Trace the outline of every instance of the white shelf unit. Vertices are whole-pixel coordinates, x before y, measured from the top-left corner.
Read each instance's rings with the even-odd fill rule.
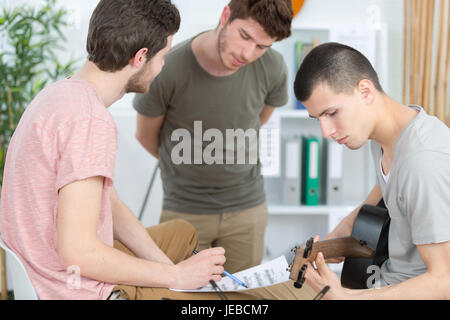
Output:
[[[339,206],[335,205],[302,206],[296,206],[274,205],[269,205],[268,210],[271,215],[328,215],[332,212],[342,211],[346,211],[350,212],[359,205],[354,205],[343,205]]]
[[[293,109],[289,109],[283,108],[280,110],[275,112],[282,118],[291,118],[296,119],[294,118],[306,119],[310,118],[308,113],[307,110]]]

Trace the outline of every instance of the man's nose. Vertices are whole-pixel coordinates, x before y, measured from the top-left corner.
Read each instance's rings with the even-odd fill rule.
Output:
[[[254,54],[256,47],[256,45],[252,43],[248,43],[242,48],[242,52],[241,53],[243,59],[245,59],[246,60],[242,62],[246,62],[251,61],[252,55]]]
[[[325,139],[327,139],[331,136],[334,135],[335,131],[336,131],[334,125],[329,121],[324,118],[320,118],[322,119],[319,119],[321,128],[322,134]]]

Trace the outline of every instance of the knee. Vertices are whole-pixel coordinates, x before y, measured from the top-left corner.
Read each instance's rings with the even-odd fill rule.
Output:
[[[173,229],[176,233],[177,234],[185,234],[189,237],[197,237],[196,231],[194,226],[192,224],[185,220],[181,219],[175,219],[167,222],[167,224],[169,224],[171,229]]]
[[[167,223],[171,225],[171,227],[176,228],[174,229],[179,229],[188,231],[195,232],[195,229],[193,225],[187,221],[182,219],[174,219],[167,222]]]

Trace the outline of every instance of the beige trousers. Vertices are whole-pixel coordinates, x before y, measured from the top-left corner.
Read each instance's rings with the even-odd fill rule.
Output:
[[[262,260],[264,252],[264,235],[268,220],[268,211],[266,202],[258,206],[238,211],[222,213],[223,214],[192,214],[176,212],[168,210],[163,210],[160,218],[160,222],[164,222],[176,219],[182,219],[187,221],[194,226],[199,239],[198,251],[212,247],[223,247],[225,250],[226,262],[224,267],[229,273],[234,273],[260,264]]]
[[[198,248],[198,239],[194,227],[184,220],[175,220],[164,223],[148,228],[147,230],[154,241],[168,256],[175,263],[179,263],[192,255],[193,250]],[[267,287],[247,290],[244,292],[225,292],[227,298],[231,300],[259,300],[263,299],[272,300],[311,300],[316,294],[312,289],[305,284],[302,289],[296,289],[293,285],[293,281],[286,282]],[[178,292],[165,288],[159,288],[139,287],[124,285],[117,285],[112,292],[119,291],[122,298],[133,300],[160,300],[164,298],[175,300],[217,300],[221,298],[216,293],[204,292]],[[114,247],[126,253],[134,256],[134,254],[119,241],[115,241]]]

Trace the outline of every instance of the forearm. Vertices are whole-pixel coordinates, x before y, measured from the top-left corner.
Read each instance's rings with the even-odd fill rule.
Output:
[[[355,220],[360,209],[362,205],[355,209],[338,224],[323,240],[325,240],[337,238],[342,237],[346,237],[351,235],[354,223]]]
[[[337,238],[338,237],[350,236],[356,219],[361,208],[364,204],[377,205],[382,198],[381,191],[378,186],[375,186],[361,205],[356,208],[338,224],[338,225],[325,239]]]
[[[61,263],[65,269],[73,265],[78,266],[82,276],[104,282],[115,284],[119,284],[148,287],[172,287],[176,280],[176,273],[175,266],[146,260],[134,257],[106,245],[97,239],[72,248],[72,253],[69,259],[61,259]]]
[[[140,143],[144,148],[148,152],[157,159],[159,158],[159,136],[157,137],[149,138],[145,138],[147,139],[137,137],[137,138]]]
[[[450,299],[450,275],[440,275],[442,276],[433,275],[428,272],[405,281],[398,284],[377,288],[361,290],[351,290],[345,289],[349,299],[353,299],[364,300],[368,299],[375,300],[384,300],[391,299],[395,300],[430,299]]]
[[[159,158],[160,132],[164,122],[165,114],[160,116],[154,117],[148,117],[140,114],[139,113],[137,117],[136,138],[146,150],[157,159]]]
[[[114,238],[118,240],[134,253],[138,257],[151,261],[161,262],[167,264],[174,264],[156,244],[146,230],[132,212],[118,197],[117,193],[113,189],[111,196],[111,204],[113,215]]]
[[[260,127],[261,127],[266,123],[268,122],[271,116],[274,111],[275,108],[271,106],[267,105],[266,104],[260,114]]]

